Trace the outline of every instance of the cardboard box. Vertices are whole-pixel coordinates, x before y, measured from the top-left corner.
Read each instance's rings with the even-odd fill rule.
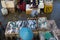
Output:
[[[26,10],[26,14],[31,14],[32,10],[33,9],[28,9],[30,10]]]
[[[7,1],[6,4],[7,8],[14,8],[14,1]]]

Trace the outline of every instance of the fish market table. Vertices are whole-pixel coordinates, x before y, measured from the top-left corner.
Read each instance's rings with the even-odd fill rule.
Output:
[[[18,33],[17,29],[18,31],[18,28],[13,28],[13,30],[10,26],[10,23],[12,22],[8,22],[5,32],[5,34],[6,40],[8,40],[8,37],[12,39],[10,40],[12,40],[13,37],[19,37]]]
[[[34,35],[37,35],[42,32],[52,31],[53,34],[54,36],[58,40],[58,35],[59,35],[59,32],[56,32],[58,28],[57,28],[57,26],[54,20],[47,20],[48,24],[50,25],[48,27],[50,26],[50,28],[48,30],[39,28],[37,30],[33,31]],[[57,34],[58,33],[58,35]],[[40,38],[41,38],[41,37]],[[42,40],[42,39],[41,39]]]
[[[11,27],[9,26],[13,26],[15,24],[13,23],[13,25],[11,25],[12,24],[11,21],[10,22],[8,22],[7,26],[5,31],[5,36],[7,40],[7,37],[10,37],[12,39],[12,37],[19,37],[19,35],[18,32],[20,27],[17,27],[17,25],[14,26],[14,28]],[[57,26],[54,20],[47,20],[48,23],[50,27],[49,30],[46,31],[53,31],[57,29],[58,29]],[[38,34],[39,33],[39,31],[43,31],[44,29],[41,29],[37,27],[37,29],[36,30],[32,30],[34,34]],[[39,25],[37,24],[37,26]],[[16,21],[17,22],[17,21]],[[20,22],[21,22],[21,21]],[[22,26],[21,27],[22,27]],[[15,27],[16,27],[16,28]]]

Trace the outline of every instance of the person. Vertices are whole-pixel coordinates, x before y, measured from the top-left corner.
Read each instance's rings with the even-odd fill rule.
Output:
[[[23,0],[19,0],[18,4],[17,2],[17,7],[18,11],[25,11],[26,7],[26,4]]]
[[[4,32],[4,28],[1,22],[0,23],[0,40],[4,40],[5,38]]]
[[[38,12],[42,14],[45,14],[43,13],[44,11],[44,5],[43,0],[40,0],[39,3],[38,8]],[[39,12],[39,10],[40,10],[40,11]]]

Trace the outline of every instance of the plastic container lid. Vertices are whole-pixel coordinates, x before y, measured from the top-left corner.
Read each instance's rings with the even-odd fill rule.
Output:
[[[32,40],[33,38],[33,34],[32,30],[28,29],[30,28],[23,27],[20,31],[19,29],[19,35],[21,39],[26,40]]]
[[[51,38],[52,37],[51,33],[47,32],[46,32],[44,36],[45,36],[45,40],[46,38],[47,40]]]

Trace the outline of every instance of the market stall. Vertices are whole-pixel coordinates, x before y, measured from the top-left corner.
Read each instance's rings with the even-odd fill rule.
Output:
[[[25,0],[21,0],[21,2],[16,0],[3,0],[1,1],[2,7],[3,7],[2,9],[4,9],[2,10],[2,13],[6,13],[2,15],[5,15],[6,14],[7,15],[7,14],[9,12],[9,13],[12,13],[12,14],[9,14],[8,16],[6,16],[6,19],[8,19],[8,23],[7,23],[6,30],[5,30],[5,37],[6,37],[6,40],[8,40],[8,37],[10,37],[11,38],[11,40],[13,40],[12,38],[14,37],[16,37],[16,39],[20,39],[20,40],[22,39],[24,40],[28,38],[29,39],[31,37],[31,40],[33,39],[33,40],[60,40],[58,38],[59,35],[60,35],[59,31],[60,32],[59,29],[58,29],[55,20],[49,20],[47,18],[49,15],[46,14],[50,14],[52,11],[53,10],[53,0],[49,0],[47,1],[47,0],[40,0],[38,1],[38,0],[32,0],[31,1],[30,0],[28,1],[28,0],[26,0],[26,3]],[[16,11],[18,10],[19,12],[15,12],[15,7],[18,9]],[[28,33],[26,34],[26,32]],[[15,13],[13,14],[13,13]],[[20,13],[22,13],[20,14]],[[17,2],[16,1],[17,1]],[[15,3],[16,2],[16,3]],[[5,11],[4,10],[5,10]],[[33,33],[32,33],[33,32]],[[31,36],[32,35],[32,36]],[[29,36],[30,36],[30,37]]]

